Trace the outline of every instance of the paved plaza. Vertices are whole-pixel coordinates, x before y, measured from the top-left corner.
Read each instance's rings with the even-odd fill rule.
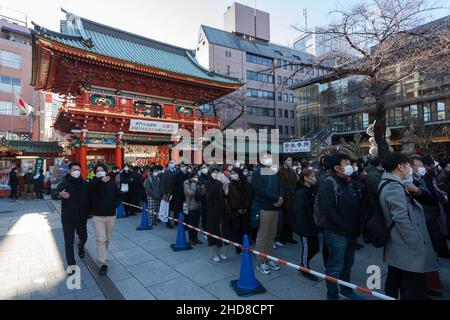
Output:
[[[170,230],[161,224],[148,231],[135,231],[140,222],[140,215],[121,219],[117,221],[109,251],[109,263],[108,278],[99,278],[96,273],[96,267],[89,266],[90,256],[83,262],[76,256],[82,277],[82,286],[80,290],[71,290],[67,288],[66,281],[63,237],[60,220],[60,202],[51,200],[37,201],[18,201],[13,203],[1,198],[0,203],[0,299],[103,300],[111,296],[111,286],[120,293],[115,295],[116,299],[158,300],[162,299],[177,300],[253,299],[258,300],[321,300],[326,298],[326,285],[324,281],[314,283],[306,279],[295,270],[284,266],[280,271],[264,276],[255,271],[257,278],[267,290],[265,294],[244,298],[238,297],[228,284],[239,277],[241,257],[236,254],[234,248],[229,248],[229,260],[216,264],[209,259],[206,242],[190,251],[174,252],[170,249],[170,245],[175,243],[176,229]],[[382,284],[384,284],[387,268],[382,262],[382,250],[366,246],[361,250],[356,252],[356,261],[352,271],[352,282],[365,288],[367,276],[367,267],[371,265],[379,265],[383,273]],[[297,264],[300,262],[300,245],[290,245],[275,250],[275,256]],[[444,298],[450,299],[450,260],[440,260],[440,275],[445,287]],[[96,253],[92,221],[88,221],[88,237],[87,254],[95,259]],[[322,257],[318,254],[310,267],[316,271],[323,272]]]

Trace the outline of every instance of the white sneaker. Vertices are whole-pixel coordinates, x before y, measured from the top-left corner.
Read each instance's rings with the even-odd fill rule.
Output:
[[[269,267],[266,263],[262,263],[258,265],[257,264],[256,269],[259,271],[263,274],[265,275],[269,275],[271,272]]]
[[[216,263],[219,263],[221,260],[219,256],[216,256],[211,259]]]
[[[274,242],[273,247],[273,249],[277,249],[278,248]]]
[[[284,247],[284,245],[280,242],[278,241],[274,243],[275,246],[280,247]]]
[[[273,270],[276,271],[280,270],[281,268],[279,265],[274,262],[270,260],[270,261],[267,262],[268,267]]]
[[[219,255],[220,259],[225,260],[229,259],[228,258],[226,255],[222,254]]]

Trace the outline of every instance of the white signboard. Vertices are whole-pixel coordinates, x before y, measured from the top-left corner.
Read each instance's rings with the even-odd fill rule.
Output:
[[[132,119],[130,122],[130,126],[129,131],[138,132],[158,133],[167,134],[172,134],[178,131],[178,123],[173,123],[153,121],[140,120]]]
[[[294,141],[296,142],[291,142],[283,143],[283,153],[302,153],[310,152],[311,150],[311,141]]]

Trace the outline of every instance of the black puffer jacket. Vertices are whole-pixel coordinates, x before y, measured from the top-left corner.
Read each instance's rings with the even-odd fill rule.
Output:
[[[314,206],[315,196],[312,189],[306,186],[300,186],[297,190],[294,196],[293,203],[293,228],[294,232],[301,236],[307,236],[314,235],[318,233],[318,229],[315,224],[314,219]]]
[[[360,233],[361,219],[361,211],[360,213],[361,202],[358,197],[352,183],[351,178],[342,179],[333,173],[328,179],[324,179],[320,186],[319,197],[319,209],[324,212],[326,217],[326,230],[332,231],[343,236],[356,236]],[[334,185],[330,178],[338,184],[337,196],[335,190]]]
[[[90,214],[96,216],[115,216],[115,210],[121,201],[121,195],[116,183],[111,180],[105,183],[101,179],[95,178],[90,184],[89,188],[90,194]]]
[[[89,214],[90,202],[89,192],[88,187],[88,183],[80,177],[76,179],[69,174],[67,174],[62,183],[58,185],[57,190],[58,193],[64,190],[70,194],[70,197],[67,199],[61,199],[62,201],[61,211],[62,213],[61,217],[63,222],[65,221],[76,222],[85,222]]]

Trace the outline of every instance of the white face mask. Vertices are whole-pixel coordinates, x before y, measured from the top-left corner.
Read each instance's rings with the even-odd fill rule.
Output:
[[[153,172],[153,176],[156,176],[154,177],[158,176],[158,172]]]
[[[187,169],[186,167],[181,167],[180,170],[181,172],[186,173]]]
[[[354,168],[353,166],[353,172],[356,173],[360,170],[359,169],[356,165]]]
[[[427,171],[426,171],[425,167],[419,167],[417,170],[417,174],[420,178],[421,177],[425,176]]]
[[[243,171],[243,175],[246,176],[247,176],[249,172],[247,171]]]
[[[215,172],[211,173],[211,175],[212,179],[217,180],[218,174],[217,172]]]
[[[239,179],[239,178],[238,174],[233,174],[230,176],[232,181],[233,179],[235,181]]]
[[[100,179],[101,178],[105,177],[106,176],[106,172],[104,171],[100,171],[96,173],[96,177]]]
[[[206,168],[202,168],[201,171],[201,173],[206,175],[208,171],[208,169]]]
[[[346,176],[350,176],[354,173],[353,168],[351,165],[348,165],[344,167],[344,172],[342,173]]]
[[[75,171],[71,172],[71,176],[76,179],[80,177],[81,176],[81,172],[77,170],[78,171]]]
[[[126,172],[130,171],[129,170],[129,167],[125,167],[124,170]]]
[[[261,162],[264,166],[271,166],[273,164],[273,160],[270,158],[264,158],[266,159],[262,159]]]

